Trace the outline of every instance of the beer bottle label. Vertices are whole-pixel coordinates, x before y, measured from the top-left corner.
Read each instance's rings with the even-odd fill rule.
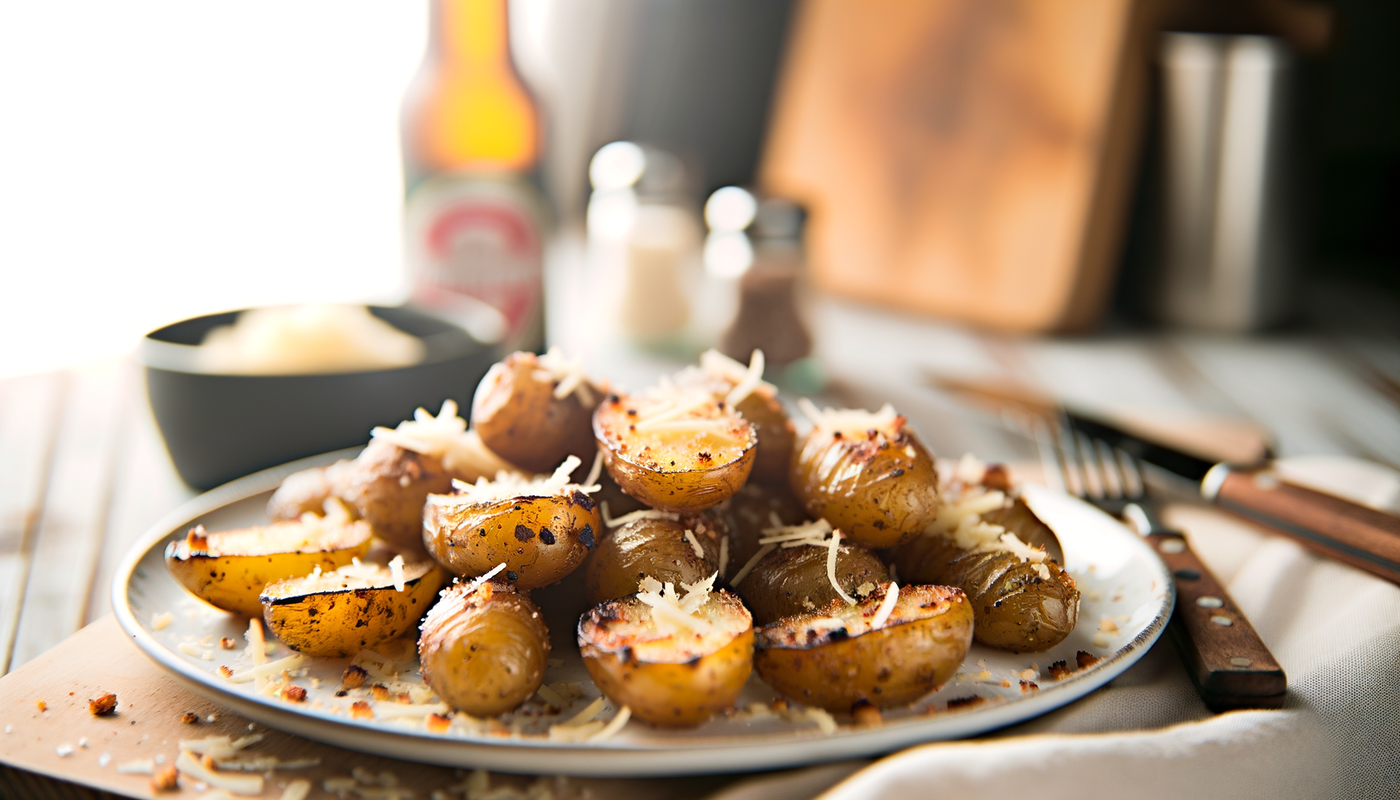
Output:
[[[537,350],[543,343],[543,259],[541,201],[529,183],[514,176],[439,175],[416,186],[406,200],[406,253],[413,303],[450,318],[468,313],[474,299],[490,305],[503,315],[506,328],[504,341],[507,348]]]

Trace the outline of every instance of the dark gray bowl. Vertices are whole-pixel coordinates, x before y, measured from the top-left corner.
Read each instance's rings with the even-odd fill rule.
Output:
[[[459,327],[414,309],[403,307],[371,307],[372,313],[403,331],[424,340],[428,352],[423,362],[409,367],[349,373],[259,376],[200,373],[184,366],[190,360],[178,345],[198,345],[211,328],[232,323],[240,311],[196,317],[148,333],[141,352],[153,414],[181,479],[197,489],[208,489],[249,473],[311,455],[367,443],[374,425],[394,426],[422,406],[436,413],[445,399],[455,399],[466,416],[476,386],[490,366],[502,356],[497,346],[481,343]]]

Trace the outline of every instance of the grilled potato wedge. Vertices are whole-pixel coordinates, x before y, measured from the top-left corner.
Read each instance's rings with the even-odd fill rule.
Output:
[[[534,694],[543,682],[550,647],[548,631],[537,608],[524,594],[502,580],[455,584],[429,612],[421,628],[418,649],[424,681],[450,706],[473,716],[494,716],[513,710]]]
[[[888,405],[878,413],[848,410],[820,412],[804,401],[804,411],[813,418],[814,427],[792,456],[792,487],[812,519],[825,519],[844,532],[852,541],[876,549],[891,547],[907,542],[926,528],[936,518],[939,488],[936,466],[930,454]]]
[[[585,613],[578,625],[578,641],[587,670],[600,690],[617,705],[630,707],[633,716],[657,726],[680,727],[699,725],[717,713],[732,707],[752,671],[753,633],[751,616],[737,597],[722,590],[712,592],[693,616],[678,609],[667,615],[660,614],[636,595],[606,602]]]
[[[413,629],[432,603],[445,580],[445,572],[437,565],[427,559],[403,565],[400,559],[402,590],[395,585],[395,569],[384,563],[351,564],[337,570],[274,582],[265,587],[260,596],[264,619],[269,629],[290,648],[314,657],[345,657],[399,637]]]
[[[973,612],[961,590],[939,586],[901,586],[892,612],[879,628],[871,626],[892,584],[883,584],[855,607],[838,601],[822,611],[797,615],[760,628],[755,633],[755,668],[764,681],[789,698],[834,712],[849,712],[862,701],[881,708],[908,704],[938,688],[953,675],[971,647]]]
[[[612,396],[600,404],[594,416],[593,429],[607,469],[623,491],[654,508],[683,512],[698,511],[713,507],[732,496],[748,478],[756,453],[757,437],[752,426],[737,413],[706,392],[674,390],[653,395]]]
[[[828,577],[827,568],[829,554],[826,548],[810,546],[775,549],[760,560],[734,589],[741,595],[758,625],[765,625],[783,618],[826,608],[840,598]],[[874,553],[858,545],[839,545],[835,569],[837,582],[848,596],[859,598],[869,596],[877,585],[890,580],[885,566]]]
[[[280,580],[308,575],[318,567],[325,571],[333,571],[366,554],[370,548],[372,532],[369,523],[336,516],[327,518],[307,517],[299,521],[273,523],[267,526],[211,533],[200,526],[190,530],[185,538],[171,542],[164,551],[167,567],[175,578],[190,592],[219,608],[252,617],[261,617],[263,612],[259,596],[267,584]]]
[[[591,463],[596,448],[592,428],[592,413],[602,394],[587,378],[579,377],[567,384],[548,366],[563,362],[556,352],[542,358],[527,352],[515,352],[491,367],[476,390],[471,412],[472,425],[490,450],[521,469],[538,473],[551,471],[569,455],[575,455],[585,463]]]
[[[1053,533],[1021,500],[1006,498],[1002,506],[980,513],[981,523],[994,523],[997,527],[984,533],[982,543],[972,542],[967,534],[959,538],[956,532],[929,532],[896,549],[893,560],[901,576],[908,580],[957,586],[967,594],[975,614],[975,637],[980,643],[1014,652],[1040,652],[1062,642],[1076,626],[1079,594],[1073,580],[1054,559],[1062,551]],[[1037,562],[1029,559],[1026,552],[1011,550],[999,545],[998,538],[1002,529],[1015,535],[1030,550],[1038,547],[1048,556]],[[941,519],[943,527],[952,526]]]
[[[664,582],[695,584],[718,571],[720,526],[707,515],[690,515],[683,517],[673,512],[653,512],[657,516],[648,516],[628,522],[609,531],[588,562],[586,578],[589,601],[594,605],[636,593],[641,579],[651,577]],[[687,530],[700,546],[699,554],[686,535]]]
[[[479,577],[504,562],[507,579],[525,591],[557,582],[576,569],[595,546],[604,525],[597,506],[578,484],[564,483],[564,477],[530,481],[506,475],[493,482],[483,480],[452,495],[431,495],[423,511],[422,538],[430,556],[457,576]],[[576,456],[565,464],[579,465]]]

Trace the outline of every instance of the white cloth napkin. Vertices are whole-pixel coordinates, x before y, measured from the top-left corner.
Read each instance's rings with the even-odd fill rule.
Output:
[[[1068,707],[978,740],[921,745],[872,763],[821,795],[824,800],[888,797],[1067,798],[1395,798],[1400,790],[1400,588],[1350,567],[1314,556],[1289,540],[1275,537],[1209,508],[1185,505],[1168,508],[1167,521],[1185,530],[1194,549],[1222,581],[1287,672],[1290,691],[1283,710],[1210,713],[1198,698],[1173,648],[1165,638],[1138,663],[1108,685]],[[720,795],[724,799],[811,797],[844,767],[831,765],[737,785]],[[1370,502],[1383,495],[1384,473],[1373,471],[1366,483]],[[1304,479],[1309,466],[1299,463],[1288,478]],[[1318,481],[1323,490],[1337,481]]]

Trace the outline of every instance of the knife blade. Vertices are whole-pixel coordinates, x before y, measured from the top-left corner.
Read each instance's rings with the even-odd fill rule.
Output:
[[[1163,437],[1081,409],[1067,409],[1038,389],[1017,384],[967,380],[929,373],[926,377],[934,387],[954,394],[976,406],[1052,420],[1063,412],[1076,430],[1127,452],[1226,511],[1288,537],[1319,554],[1347,563],[1400,585],[1400,517],[1283,480],[1270,467],[1271,453],[1267,445],[1232,447],[1231,451],[1246,454],[1233,463],[1206,458],[1167,441]]]
[[[1350,564],[1396,583],[1400,583],[1400,517],[1282,480],[1266,461],[1239,465],[1211,461],[1080,412],[1066,410],[1071,428],[1093,439],[1101,440],[1195,487],[1205,500],[1293,539],[1316,552]]]

